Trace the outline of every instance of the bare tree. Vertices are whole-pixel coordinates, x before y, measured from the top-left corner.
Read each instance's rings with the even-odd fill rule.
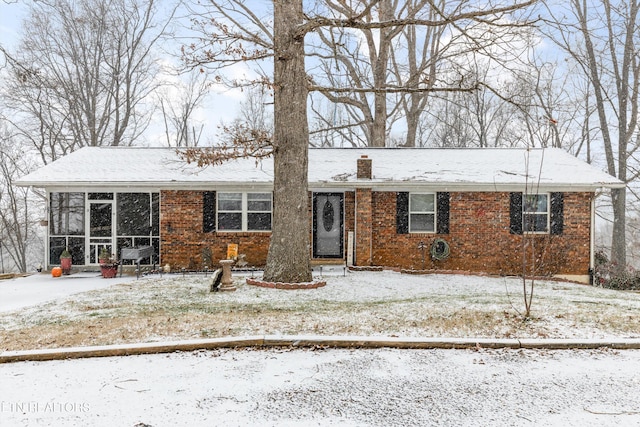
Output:
[[[346,111],[350,123],[326,122],[327,127],[336,131],[348,126],[361,128],[362,138],[371,146],[383,146],[391,140],[390,135],[394,127],[403,128],[405,137],[402,146],[415,146],[421,117],[427,108],[428,99],[442,91],[474,92],[479,86],[493,86],[490,80],[477,80],[484,75],[475,73],[472,67],[477,56],[492,62],[492,68],[509,68],[510,61],[517,60],[520,52],[526,50],[530,29],[519,20],[499,14],[480,20],[448,20],[450,16],[462,17],[472,7],[467,1],[427,1],[423,0],[370,2],[364,1],[346,2],[337,0],[325,2],[330,15],[348,19],[370,4],[365,20],[369,22],[386,22],[387,25],[368,28],[348,26],[329,26],[317,30],[320,42],[311,46],[311,59],[320,61],[320,73],[313,73],[314,82],[325,87],[318,90],[335,106]],[[404,25],[408,22],[430,22],[432,25]]]
[[[204,74],[196,71],[189,74],[185,82],[180,81],[167,86],[159,98],[160,108],[165,130],[166,144],[170,147],[196,147],[200,144],[204,123],[195,123],[193,115],[197,108],[201,106],[208,92],[210,84]]]
[[[553,30],[552,36],[558,45],[568,53],[571,59],[579,65],[590,86],[600,132],[608,173],[627,183],[637,178],[640,172],[637,163],[633,159],[640,145],[640,136],[638,127],[640,76],[640,33],[636,30],[640,24],[640,3],[636,0],[615,3],[607,0],[591,4],[580,0],[570,0],[565,7],[559,8],[549,2],[547,6],[552,19],[548,22]],[[613,209],[613,231],[611,259],[621,270],[626,264],[626,208],[627,202],[626,189],[613,189],[611,193]]]
[[[148,126],[151,110],[144,102],[157,85],[155,78],[156,69],[152,49],[164,32],[166,21],[158,25],[156,1],[94,0],[60,0],[53,2],[33,2],[30,6],[28,18],[24,24],[22,39],[16,53],[10,56],[11,73],[3,93],[17,117],[13,122],[40,152],[44,163],[82,146],[131,145]]]
[[[202,66],[207,63],[219,68],[240,62],[264,59],[273,53],[274,73],[272,84],[274,92],[274,133],[272,142],[274,161],[274,207],[272,233],[264,278],[270,281],[299,282],[311,280],[309,257],[309,236],[308,181],[307,176],[309,136],[307,114],[307,97],[309,90],[339,93],[397,93],[426,90],[420,87],[391,87],[387,85],[371,88],[328,88],[317,85],[308,79],[305,67],[305,35],[324,27],[350,28],[365,30],[396,28],[407,25],[440,26],[454,21],[463,26],[464,22],[479,21],[486,22],[534,3],[533,0],[490,9],[470,7],[466,10],[442,15],[436,20],[411,18],[376,21],[368,19],[372,8],[378,6],[380,1],[366,2],[358,12],[346,17],[332,17],[304,11],[302,0],[277,1],[273,3],[273,38],[262,38],[270,35],[270,31],[251,9],[241,0],[212,1],[217,16],[206,22],[213,22],[215,31],[213,35],[207,32],[208,44],[204,50],[194,52],[193,65]],[[186,157],[203,164],[219,162],[223,158],[215,150],[200,155],[192,150]],[[246,43],[251,43],[251,48],[246,47]]]
[[[588,104],[588,91],[561,57],[542,57],[533,43],[528,49],[524,59],[511,61],[509,67],[495,65],[478,56],[467,60],[469,73],[477,76],[469,75],[468,79],[487,83],[472,92],[450,92],[443,94],[431,94],[429,107],[422,116],[419,129],[427,135],[422,137],[431,146],[454,147],[512,147],[517,146],[540,147],[558,147],[585,158],[590,162],[594,132],[590,115],[584,115],[580,105],[586,105],[586,111],[594,111]],[[497,69],[500,76],[495,76]]]
[[[390,61],[394,39],[403,30],[403,26],[387,26],[380,28],[364,28],[355,33],[348,27],[327,26],[318,28],[316,32],[322,43],[310,56],[319,58],[327,87],[352,87],[362,89],[386,87],[390,69]],[[387,121],[390,115],[387,105],[387,95],[383,92],[360,92],[356,94],[338,94],[328,90],[319,90],[331,103],[343,105],[352,117],[359,117],[356,123],[362,129],[369,146],[378,147],[385,147],[387,136]],[[359,17],[365,22],[389,21],[401,16],[409,9],[408,13],[414,16],[419,9],[425,6],[426,0],[415,1],[380,0]],[[326,5],[332,15],[347,18],[357,16],[366,2],[349,3],[329,0]]]
[[[431,99],[430,107],[424,116],[424,127],[429,129],[429,136],[425,138],[430,146],[449,147],[487,147],[501,145],[506,129],[510,123],[508,119],[509,111],[509,105],[496,95],[495,91],[504,92],[504,85],[498,82],[493,82],[491,91],[485,85],[472,92],[450,92],[442,94],[434,94]],[[471,71],[469,64],[468,80],[487,81],[490,65],[485,62],[484,64],[475,63],[475,69]]]
[[[245,99],[240,102],[238,116],[230,123],[221,123],[220,127],[221,131],[216,142],[211,145],[216,145],[224,147],[228,150],[232,150],[237,147],[237,143],[241,140],[245,142],[252,141],[257,138],[266,142],[273,140],[273,95],[267,88],[260,86],[255,86],[244,89]],[[270,154],[271,150],[270,143],[267,143],[264,147],[266,151]]]
[[[399,38],[400,46],[406,45],[406,61],[401,61],[396,53],[396,49],[391,50],[393,73],[395,81],[408,86],[423,86],[432,90],[436,83],[438,72],[438,60],[445,55],[444,36],[447,26],[430,26],[421,31],[413,25],[404,28]],[[420,119],[427,106],[430,91],[401,94],[400,101],[403,115],[406,121],[406,137],[403,145],[407,147],[414,147],[419,145],[417,142],[419,133]],[[435,19],[439,12],[434,8],[427,8],[428,18]],[[440,0],[439,9],[442,9],[444,0]],[[413,8],[421,5],[417,4]],[[412,79],[418,81],[408,81]]]
[[[407,129],[403,146],[415,146],[419,118],[426,107],[429,90],[389,93],[383,89],[391,87],[409,87],[433,90],[436,85],[438,61],[446,50],[441,44],[448,25],[437,25],[420,26],[412,25],[393,25],[369,28],[359,28],[331,26],[318,28],[317,33],[319,41],[310,52],[311,59],[320,61],[320,73],[314,73],[314,79],[326,88],[317,90],[334,106],[333,122],[318,122],[319,127],[316,132],[327,130],[344,133],[342,139],[349,141],[364,141],[364,145],[381,147],[387,145],[393,124],[404,119]],[[422,19],[434,22],[441,18],[444,9],[443,2],[431,2],[427,0],[400,1],[396,0],[344,2],[335,0],[326,2],[327,13],[346,19],[358,15],[363,8],[368,7],[368,12],[361,18],[366,22],[389,22],[407,19]],[[345,111],[346,120],[339,122],[335,119],[343,116],[336,112],[338,108]],[[334,92],[334,88],[355,88],[359,90]]]
[[[3,269],[12,267],[23,273],[28,271],[29,261],[33,259],[32,254],[43,245],[37,233],[37,222],[33,217],[33,212],[38,210],[32,202],[34,196],[30,189],[15,186],[14,181],[34,169],[34,162],[29,162],[29,156],[24,153],[17,142],[15,136],[9,134],[3,126],[0,132],[0,242],[2,254],[2,264]]]

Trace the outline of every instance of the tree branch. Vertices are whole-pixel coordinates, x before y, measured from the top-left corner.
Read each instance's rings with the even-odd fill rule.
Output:
[[[360,20],[361,15],[344,19],[337,19],[318,16],[306,16],[307,22],[299,26],[297,32],[297,37],[301,38],[308,33],[320,27],[334,27],[364,29],[378,29],[399,26],[415,25],[422,26],[441,26],[464,20],[474,20],[486,23],[490,21],[480,19],[484,17],[494,16],[519,10],[535,4],[539,0],[529,0],[524,2],[498,8],[466,12],[448,16],[443,15],[443,19],[434,20],[430,19],[410,18],[386,20],[387,21],[365,22]]]
[[[395,93],[414,93],[437,92],[473,92],[479,88],[479,84],[473,85],[475,86],[465,88],[455,87],[445,87],[441,88],[431,87],[417,88],[389,86],[378,88],[346,88],[326,87],[313,85],[309,86],[309,91],[312,91],[324,93],[386,93],[390,94]]]

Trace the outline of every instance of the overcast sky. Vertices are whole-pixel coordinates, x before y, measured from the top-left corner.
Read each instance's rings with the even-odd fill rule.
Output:
[[[202,137],[201,144],[207,144],[208,140],[213,139],[218,131],[218,125],[223,121],[227,123],[232,121],[238,114],[239,102],[244,99],[244,95],[239,90],[231,91],[222,87],[218,87],[213,89],[209,97],[205,101],[202,108],[194,114],[193,118],[199,123],[205,123],[205,130]],[[10,51],[14,49],[19,39],[21,24],[26,15],[29,0],[0,0],[0,44]],[[161,145],[165,142],[164,131],[159,116],[156,120],[157,125],[151,127],[146,142],[151,145]],[[176,45],[176,53],[179,53],[179,46]],[[5,60],[0,57],[0,62]]]
[[[7,4],[5,0],[0,0],[0,44],[6,47],[12,47],[16,40],[19,27],[24,15],[24,2]]]

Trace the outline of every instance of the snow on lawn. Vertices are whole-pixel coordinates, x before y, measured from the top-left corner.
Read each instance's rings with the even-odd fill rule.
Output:
[[[0,280],[0,312],[12,311],[46,302],[95,289],[102,289],[124,281],[130,281],[129,277],[120,277],[107,280],[102,278],[99,272],[80,272],[54,279],[50,274],[35,274],[25,277],[19,277],[9,280]]]
[[[640,425],[640,351],[596,350],[592,351],[496,350],[300,349],[275,348],[263,350],[217,350],[140,356],[0,364],[0,426],[212,426],[427,426],[607,426]],[[318,306],[334,304],[347,310],[328,312],[323,321],[387,324],[393,317],[400,319],[395,325],[412,322],[421,311],[450,313],[455,317],[472,308],[514,317],[514,306],[520,306],[522,282],[518,279],[452,275],[406,275],[394,272],[350,272],[324,271],[328,286],[313,290],[280,290],[248,286],[236,275],[237,292],[208,293],[208,278],[192,275],[150,276],[74,295],[0,316],[4,335],[31,322],[52,330],[59,323],[46,324],[46,319],[102,318],[108,326],[138,310],[150,316],[161,307],[172,305],[183,311],[192,306],[231,307],[230,319],[245,307],[271,307],[275,312],[312,318]],[[563,282],[538,281],[535,290],[533,323],[543,324],[565,337],[603,337],[616,334],[598,325],[614,315],[623,320],[637,318],[640,295]],[[366,306],[375,314],[355,313],[359,306]],[[638,329],[617,335],[638,336]],[[422,330],[407,328],[408,334],[418,335]],[[268,320],[257,316],[256,324]]]
[[[209,292],[209,276],[176,274],[133,279],[105,288],[72,295],[66,298],[0,315],[0,327],[5,328],[4,349],[45,348],[132,342],[149,342],[226,336],[261,335],[340,335],[517,338],[573,338],[596,339],[639,337],[640,293],[610,290],[572,283],[553,281],[536,281],[531,321],[522,322],[522,284],[521,279],[462,275],[410,275],[391,271],[375,272],[345,272],[341,269],[323,268],[326,287],[309,290],[279,290],[246,285],[242,274],[235,274],[236,292]],[[30,327],[27,337],[19,331]]]
[[[415,275],[398,273],[393,271],[371,272],[353,272],[339,273],[335,270],[325,271],[324,275],[315,275],[314,278],[326,280],[327,285],[318,289],[306,290],[283,290],[257,287],[244,284],[244,276],[239,274],[234,276],[237,291],[231,292],[210,294],[211,298],[229,302],[248,304],[266,301],[273,303],[295,303],[320,301],[343,302],[376,302],[395,301],[428,298],[432,300],[445,299],[450,303],[457,301],[464,305],[468,302],[494,300],[499,304],[503,298],[511,299],[516,306],[521,304],[522,296],[522,280],[518,278],[446,274]],[[597,303],[609,300],[613,303],[636,309],[640,307],[640,294],[616,291],[573,283],[541,280],[535,280],[535,296],[563,303],[567,306],[577,303]],[[138,280],[132,280],[122,286],[128,286],[127,295],[134,300],[149,298],[144,283],[154,283],[159,286],[155,289],[183,287],[197,290],[208,289],[208,279],[201,275],[177,275],[151,276]],[[88,301],[105,294],[104,290],[85,294]],[[536,303],[534,298],[534,312]]]
[[[623,426],[640,425],[640,402],[636,393],[640,387],[640,351],[621,351],[443,350],[400,350],[396,349],[352,350],[341,349],[307,350],[270,349],[266,350],[226,350],[44,362],[28,362],[0,365],[0,426],[212,426],[430,426]]]

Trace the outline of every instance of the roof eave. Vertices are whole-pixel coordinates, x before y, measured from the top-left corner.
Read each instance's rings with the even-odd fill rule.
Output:
[[[475,192],[516,191],[530,191],[537,188],[547,191],[582,192],[593,192],[607,188],[624,188],[627,186],[623,182],[617,183],[606,182],[594,183],[541,183],[537,184],[513,183],[497,183],[493,182],[489,183],[441,182],[415,181],[391,181],[360,180],[356,181],[324,181],[309,184],[310,188],[317,189],[325,188],[329,189],[352,188],[370,188],[376,191],[396,191],[428,188],[435,190],[457,192],[471,191]]]
[[[340,190],[346,190],[358,188],[370,188],[375,191],[397,191],[428,188],[435,190],[456,192],[471,191],[476,192],[485,191],[489,192],[498,191],[531,191],[537,187],[545,191],[588,192],[593,192],[604,189],[625,188],[625,184],[621,182],[579,183],[541,183],[537,184],[511,183],[476,183],[454,182],[402,181],[354,180],[350,181],[324,181],[310,182],[309,187],[312,191],[325,189]],[[193,190],[201,190],[214,188],[245,188],[249,186],[266,189],[272,188],[273,183],[269,181],[192,182],[184,181],[149,181],[145,182],[135,181],[108,182],[98,181],[75,181],[63,182],[35,181],[17,181],[16,185],[23,187],[47,188],[53,191],[72,188],[83,189],[132,189]]]

